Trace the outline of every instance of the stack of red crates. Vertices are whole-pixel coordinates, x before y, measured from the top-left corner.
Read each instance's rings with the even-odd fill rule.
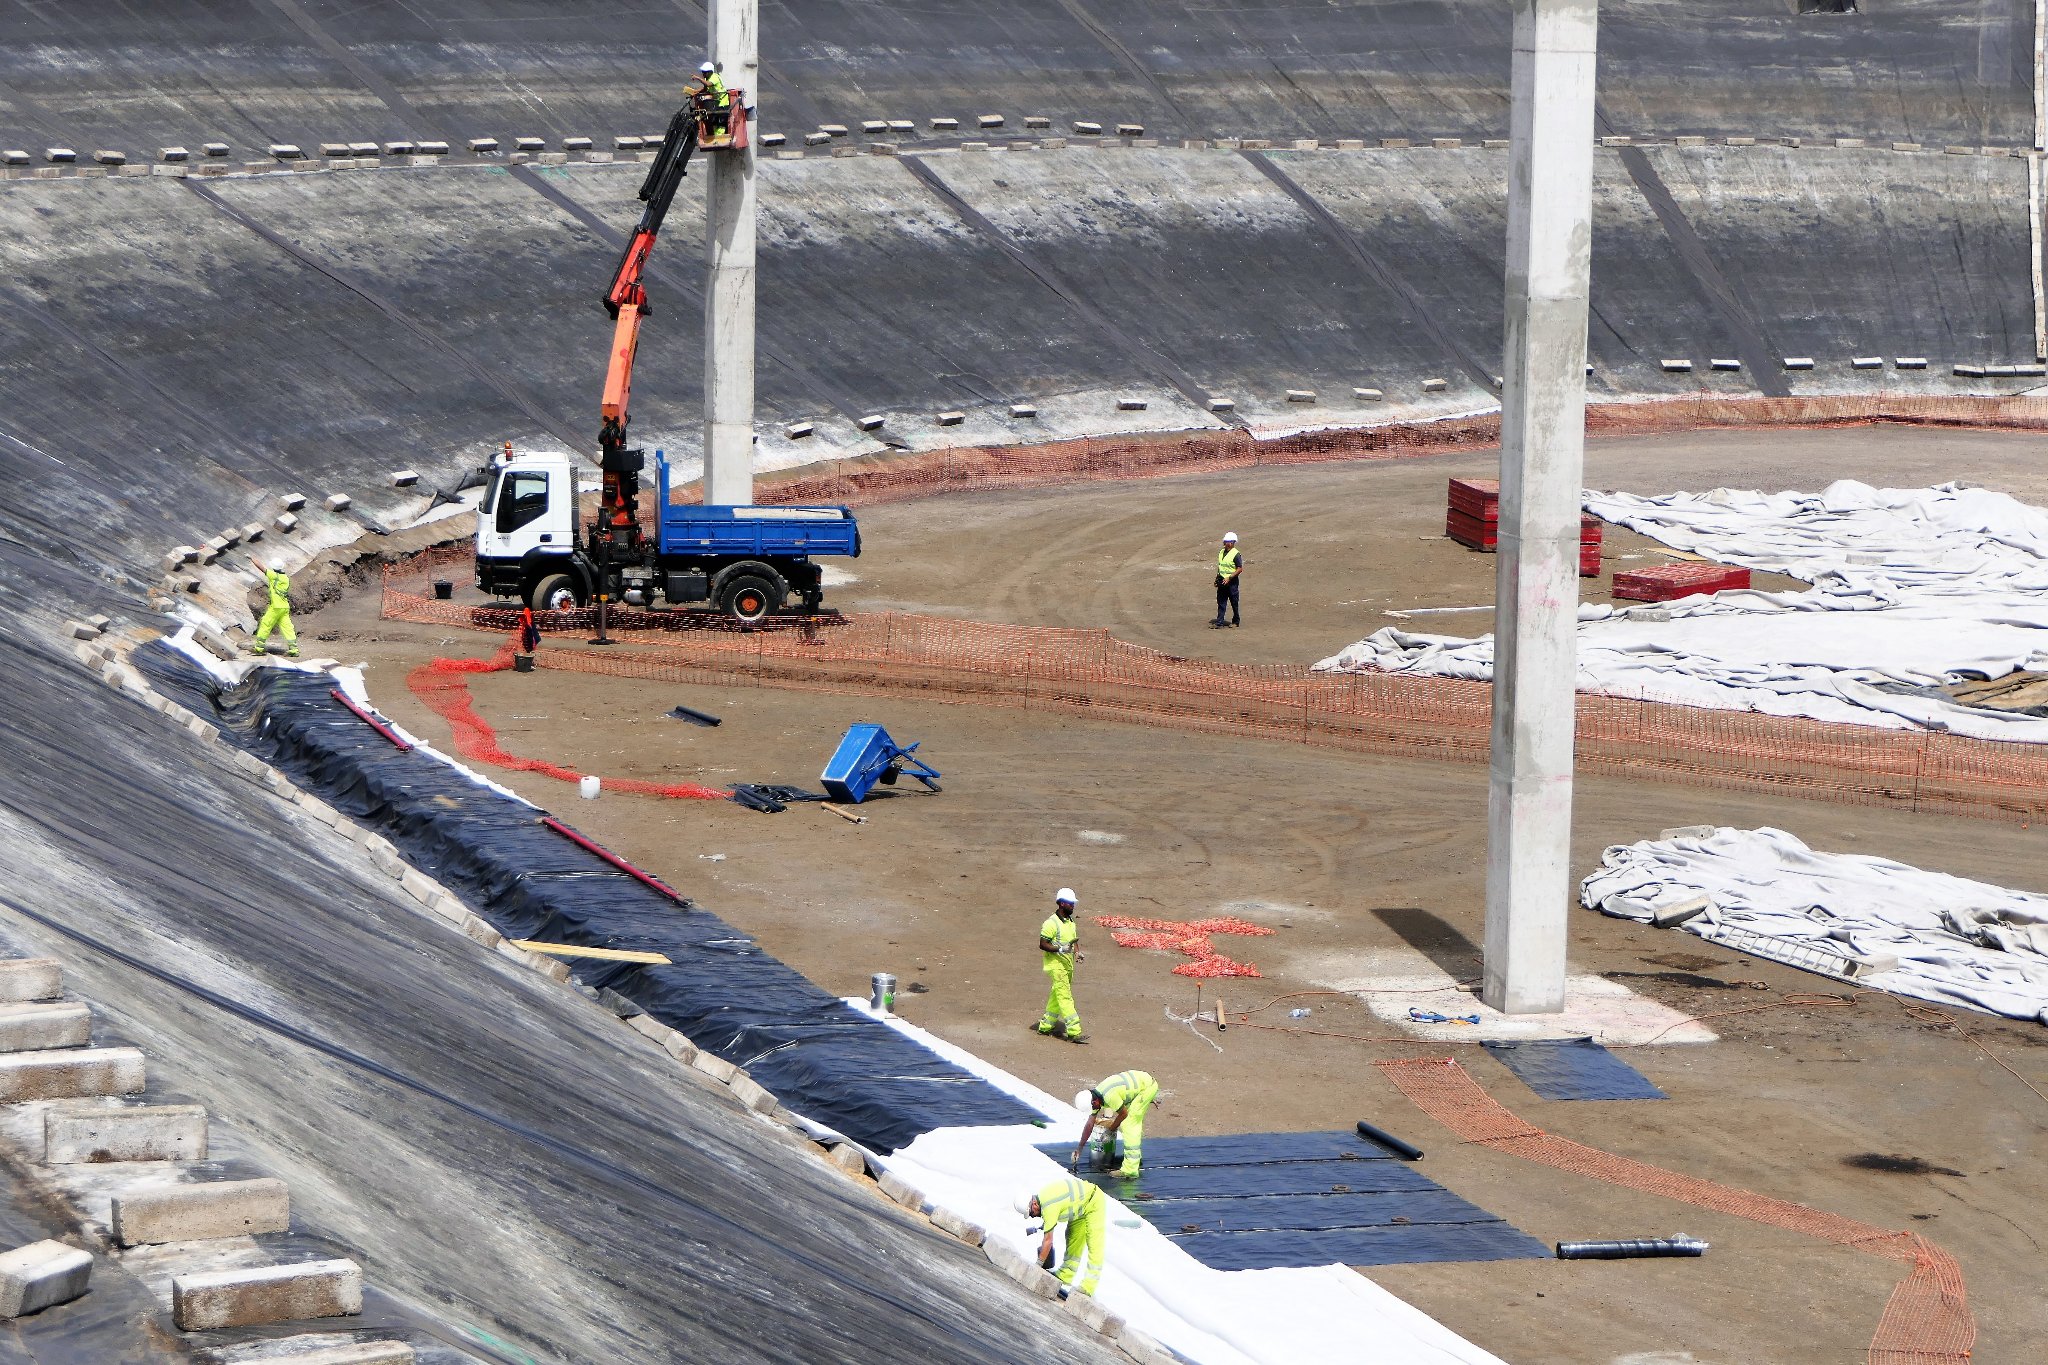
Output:
[[[1750,571],[1744,568],[1702,563],[1687,562],[1660,565],[1645,569],[1615,573],[1611,592],[1615,598],[1655,602],[1666,602],[1693,595],[1748,588],[1750,584]]]
[[[1497,480],[1451,478],[1449,482],[1446,535],[1469,548],[1490,552],[1497,550],[1499,505],[1499,485]],[[1581,514],[1580,571],[1581,577],[1596,577],[1600,574],[1602,525],[1598,517]]]

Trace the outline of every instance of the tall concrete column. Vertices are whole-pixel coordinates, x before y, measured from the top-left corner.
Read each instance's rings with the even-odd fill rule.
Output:
[[[1500,507],[1483,999],[1506,1013],[1555,1012],[1563,1008],[1569,906],[1580,500],[1582,483],[1597,0],[1515,0]]]
[[[754,130],[750,127],[749,146],[744,150],[707,153],[708,265],[704,338],[705,376],[704,497],[710,504],[748,504],[753,498],[755,347],[755,287],[757,208]],[[708,53],[728,85],[743,91],[746,104],[755,105],[759,81],[758,0],[710,0]]]

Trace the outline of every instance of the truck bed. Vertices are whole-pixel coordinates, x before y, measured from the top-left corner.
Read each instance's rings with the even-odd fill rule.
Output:
[[[859,556],[859,528],[852,512],[844,507],[709,506],[690,504],[664,506],[657,529],[657,544],[662,556],[733,555],[780,557],[824,555]]]

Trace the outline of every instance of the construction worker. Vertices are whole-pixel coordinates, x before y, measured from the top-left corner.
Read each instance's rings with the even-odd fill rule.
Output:
[[[521,652],[528,654],[536,653],[541,637],[531,604],[521,608],[518,636],[518,647]]]
[[[1043,1237],[1038,1254],[1039,1265],[1051,1268],[1054,1234],[1063,1222],[1067,1228],[1064,1254],[1056,1275],[1062,1286],[1058,1296],[1067,1298],[1085,1257],[1087,1268],[1079,1286],[1082,1293],[1092,1296],[1098,1287],[1103,1267],[1108,1203],[1100,1188],[1072,1176],[1061,1176],[1029,1196],[1020,1196],[1014,1205],[1020,1213],[1043,1222]]]
[[[1078,927],[1075,922],[1076,894],[1071,888],[1062,888],[1056,893],[1054,914],[1043,921],[1039,938],[1043,970],[1049,979],[1049,992],[1043,1016],[1033,1027],[1037,1033],[1063,1037],[1074,1044],[1087,1042],[1076,1007],[1072,989],[1074,965],[1082,957],[1078,950]]]
[[[1240,600],[1240,581],[1243,565],[1242,557],[1237,547],[1238,537],[1234,531],[1226,531],[1217,558],[1215,582],[1216,598],[1216,615],[1211,624],[1213,629],[1226,627],[1224,615],[1227,604],[1232,618],[1227,624],[1232,627],[1241,626]]]
[[[1091,1136],[1100,1127],[1100,1140],[1106,1156],[1114,1151],[1117,1138],[1121,1139],[1123,1160],[1116,1173],[1120,1178],[1133,1178],[1140,1174],[1144,1117],[1159,1094],[1159,1085],[1149,1073],[1139,1070],[1125,1070],[1076,1095],[1075,1106],[1090,1113],[1076,1148],[1073,1164],[1078,1166]]]
[[[258,564],[268,591],[267,603],[251,645],[251,652],[259,655],[267,653],[267,642],[274,629],[280,631],[287,645],[287,654],[293,658],[299,655],[289,598],[290,580],[283,571],[281,560]]]
[[[686,93],[706,111],[705,124],[708,132],[713,136],[723,136],[728,128],[731,103],[730,91],[713,63],[707,61],[699,65],[697,81],[690,86]]]

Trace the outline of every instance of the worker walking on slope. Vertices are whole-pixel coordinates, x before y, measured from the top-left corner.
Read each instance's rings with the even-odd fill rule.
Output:
[[[1064,1253],[1056,1275],[1062,1286],[1059,1297],[1067,1298],[1085,1258],[1087,1270],[1079,1285],[1081,1292],[1093,1297],[1098,1287],[1104,1263],[1108,1203],[1100,1188],[1072,1176],[1063,1176],[1042,1187],[1034,1194],[1019,1197],[1014,1207],[1029,1218],[1043,1220],[1043,1237],[1038,1254],[1038,1263],[1050,1269],[1055,1231],[1064,1223],[1067,1229]]]
[[[1236,627],[1241,626],[1240,582],[1243,565],[1236,532],[1230,531],[1224,534],[1217,558],[1215,582],[1216,596],[1216,614],[1211,628]],[[1227,624],[1224,618],[1226,605],[1232,618]]]
[[[290,579],[282,570],[281,560],[258,564],[268,591],[267,603],[251,645],[251,652],[259,655],[267,653],[267,642],[274,629],[280,632],[287,645],[287,654],[293,658],[299,655],[289,597]]]
[[[1078,927],[1075,921],[1077,898],[1072,888],[1061,888],[1056,895],[1054,914],[1043,921],[1039,938],[1043,970],[1049,979],[1049,992],[1043,1016],[1033,1027],[1037,1033],[1063,1037],[1074,1044],[1087,1042],[1073,996],[1074,965],[1082,957],[1078,950]]]
[[[1122,1163],[1115,1173],[1122,1178],[1133,1178],[1140,1174],[1144,1117],[1159,1094],[1159,1085],[1149,1073],[1139,1070],[1125,1070],[1076,1095],[1074,1105],[1090,1114],[1076,1147],[1074,1163],[1078,1167],[1091,1136],[1100,1127],[1100,1141],[1106,1155],[1114,1152],[1116,1140],[1122,1138]]]
[[[706,111],[706,128],[713,136],[722,136],[728,128],[731,104],[731,92],[712,62],[700,63],[698,78],[685,92]]]

